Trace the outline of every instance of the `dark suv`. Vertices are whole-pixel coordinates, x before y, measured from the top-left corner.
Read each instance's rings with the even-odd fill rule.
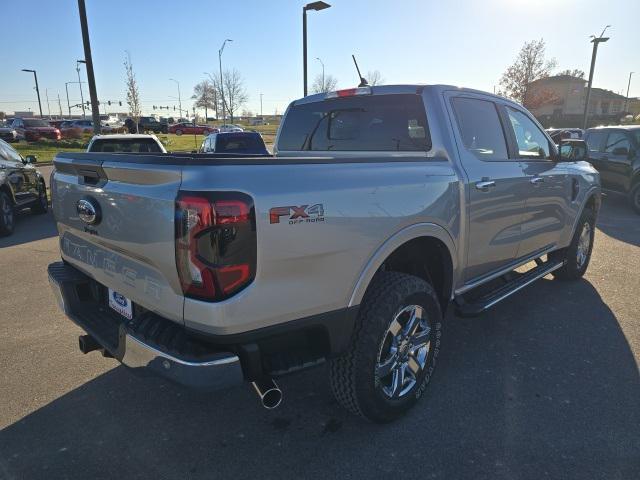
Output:
[[[139,124],[139,132],[142,133],[149,131],[156,133],[167,133],[168,129],[168,124],[163,122],[158,121],[155,117],[140,117],[138,124]]]
[[[640,214],[640,125],[631,125],[629,126],[613,126],[593,128],[586,131],[585,136],[589,151],[589,160],[600,173],[603,189],[626,195],[636,213]]]

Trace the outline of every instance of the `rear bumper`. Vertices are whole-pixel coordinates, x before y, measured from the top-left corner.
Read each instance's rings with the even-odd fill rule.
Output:
[[[160,375],[184,386],[215,390],[241,384],[244,379],[239,357],[231,352],[220,351],[188,337],[181,326],[160,317],[149,311],[134,312],[134,319],[130,321],[110,309],[101,299],[104,288],[76,269],[60,261],[48,266],[49,282],[60,307],[67,316],[96,340],[104,350],[128,367],[145,373],[149,372]]]

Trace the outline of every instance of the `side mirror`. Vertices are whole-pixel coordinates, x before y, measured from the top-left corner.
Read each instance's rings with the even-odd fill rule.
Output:
[[[587,160],[588,156],[587,144],[584,140],[574,139],[563,139],[559,145],[559,162],[573,162]]]
[[[628,148],[624,147],[617,147],[612,151],[613,155],[622,156],[627,156],[629,155],[629,151]]]
[[[25,163],[28,164],[33,164],[37,163],[37,155],[27,155],[25,158]]]

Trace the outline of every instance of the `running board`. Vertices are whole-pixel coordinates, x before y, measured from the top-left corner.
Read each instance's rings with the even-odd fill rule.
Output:
[[[458,296],[455,301],[456,303],[456,313],[462,317],[471,317],[479,315],[491,307],[532,283],[554,271],[562,267],[564,263],[563,261],[548,261],[544,262],[536,260],[537,266],[534,268],[510,280],[505,279],[505,283],[494,290],[468,302],[465,300],[464,295]],[[474,293],[472,290],[465,295]]]

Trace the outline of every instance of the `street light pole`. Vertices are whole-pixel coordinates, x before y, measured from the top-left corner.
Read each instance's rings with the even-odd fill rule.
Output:
[[[79,15],[80,19],[84,53],[84,60],[79,61],[85,64],[88,84],[91,102],[92,116],[94,134],[101,134],[101,124],[100,119],[99,104],[95,80],[90,42],[85,4],[85,0],[78,0]]]
[[[223,124],[227,123],[226,122],[225,101],[224,94],[223,75],[221,59],[223,51],[227,42],[232,42],[232,39],[225,39],[219,51],[219,59],[220,81],[220,85],[222,100],[222,114]]]
[[[591,36],[593,45],[592,56],[589,76],[586,99],[584,108],[583,121],[583,129],[587,128],[588,115],[590,98],[592,86],[595,64],[597,53],[599,43],[603,43],[609,40],[609,37],[602,37],[606,30],[611,25],[607,25],[603,30],[599,37]]]
[[[175,82],[177,85],[178,91],[178,95],[179,105],[180,115],[182,115],[181,100],[180,85],[179,81],[176,80],[172,78],[171,78],[168,80]]]
[[[260,93],[260,116],[262,120],[263,114],[263,95],[264,94]]]
[[[634,72],[630,72],[628,81],[628,85],[627,90],[625,104],[625,112],[627,111],[629,98],[629,94],[631,78]]]
[[[322,85],[323,91],[325,88],[325,67],[323,61],[318,57],[315,58],[321,63],[322,67]]]
[[[307,96],[307,37],[307,11],[311,10],[314,11],[318,11],[323,10],[330,7],[330,5],[322,1],[318,1],[307,4],[303,8],[303,88],[304,96]]]
[[[36,89],[39,107],[40,116],[42,119],[43,113],[42,115],[42,110],[38,83],[36,70],[26,69],[22,69],[23,72],[29,72],[34,74],[35,85],[35,89]]]
[[[83,114],[83,118],[87,117],[86,116],[85,106],[84,104],[82,86],[81,87],[80,69],[79,64],[82,61],[78,60],[76,62],[76,69],[78,77],[78,82],[80,90],[81,102]]]

